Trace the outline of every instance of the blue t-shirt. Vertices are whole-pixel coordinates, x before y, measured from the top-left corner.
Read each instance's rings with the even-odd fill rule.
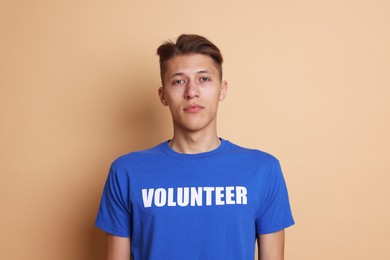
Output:
[[[97,227],[113,235],[124,237],[131,237],[131,252],[134,260],[153,259],[185,260],[198,259],[205,260],[209,259],[240,260],[254,259],[254,248],[257,234],[264,234],[276,232],[294,224],[290,208],[287,190],[279,163],[275,157],[263,152],[240,147],[221,138],[221,145],[213,151],[197,154],[180,154],[171,149],[167,142],[147,150],[131,153],[120,157],[112,163],[105,186],[96,222]]]

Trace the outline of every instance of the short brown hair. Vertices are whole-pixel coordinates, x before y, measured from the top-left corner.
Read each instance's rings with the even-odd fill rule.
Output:
[[[206,55],[212,58],[219,72],[220,80],[222,80],[222,68],[223,58],[219,48],[203,36],[192,34],[181,34],[177,39],[175,43],[170,40],[165,42],[157,48],[157,55],[159,56],[160,68],[160,74],[163,85],[164,83],[164,75],[166,71],[166,62],[172,58],[180,55],[195,54],[201,54]]]

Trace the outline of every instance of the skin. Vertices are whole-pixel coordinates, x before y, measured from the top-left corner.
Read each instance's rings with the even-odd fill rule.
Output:
[[[163,85],[158,90],[160,100],[163,105],[169,107],[172,117],[174,133],[169,145],[176,151],[180,153],[192,154],[210,151],[217,148],[220,144],[220,140],[217,134],[217,113],[219,102],[223,101],[226,95],[228,87],[228,82],[220,80],[220,75],[213,61],[210,57],[200,54],[185,55],[177,56],[167,61],[167,69],[165,75],[163,75]],[[283,260],[284,250],[284,230],[275,233],[257,236],[259,255],[259,260]],[[107,234],[107,244],[108,250],[107,260],[129,260],[131,255],[130,248],[130,239],[117,237]]]
[[[224,100],[228,86],[227,82],[219,79],[219,73],[212,59],[208,56],[196,54],[186,55],[178,56],[167,61],[167,69],[164,77],[163,86],[159,88],[159,96],[162,104],[169,107],[172,117],[174,132],[173,137],[170,143],[171,147],[178,152],[191,154],[209,151],[218,147],[220,143],[217,133],[216,128],[217,113],[219,102]]]
[[[284,229],[277,232],[263,235],[259,235],[257,236],[258,248],[258,252],[259,260],[283,260],[284,258],[284,250],[285,234]]]
[[[106,259],[109,260],[129,260],[130,258],[131,253],[130,248],[130,238],[126,238],[115,236],[110,234],[106,234],[106,246],[107,250]]]

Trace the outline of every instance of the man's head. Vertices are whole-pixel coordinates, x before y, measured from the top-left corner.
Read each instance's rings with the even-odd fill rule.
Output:
[[[166,42],[158,48],[157,52],[160,57],[160,62],[162,85],[158,90],[160,100],[163,105],[169,107],[173,121],[175,134],[181,133],[196,132],[204,131],[205,134],[216,133],[216,120],[219,101],[224,100],[228,86],[227,82],[222,79],[222,57],[218,48],[204,37],[196,35],[181,35],[175,43],[171,42]]]
[[[214,44],[204,37],[198,35],[190,34],[192,35],[182,34],[177,38],[176,43],[168,41],[161,45],[157,50],[157,54],[159,55],[160,67],[160,73],[163,86],[167,67],[167,61],[173,58],[181,55],[200,54],[208,56],[213,60],[216,67],[219,73],[219,80],[222,81],[222,66],[223,60],[222,55],[219,49]]]

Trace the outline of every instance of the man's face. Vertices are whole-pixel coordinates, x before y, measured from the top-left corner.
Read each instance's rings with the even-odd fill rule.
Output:
[[[169,106],[173,121],[175,131],[183,131],[192,132],[205,130],[216,131],[216,117],[219,102],[223,100],[226,94],[227,88],[227,81],[221,81],[219,73],[212,59],[208,56],[200,54],[185,55],[177,56],[167,61],[166,65],[167,69],[164,77],[164,86],[159,88],[159,96],[163,105]]]

